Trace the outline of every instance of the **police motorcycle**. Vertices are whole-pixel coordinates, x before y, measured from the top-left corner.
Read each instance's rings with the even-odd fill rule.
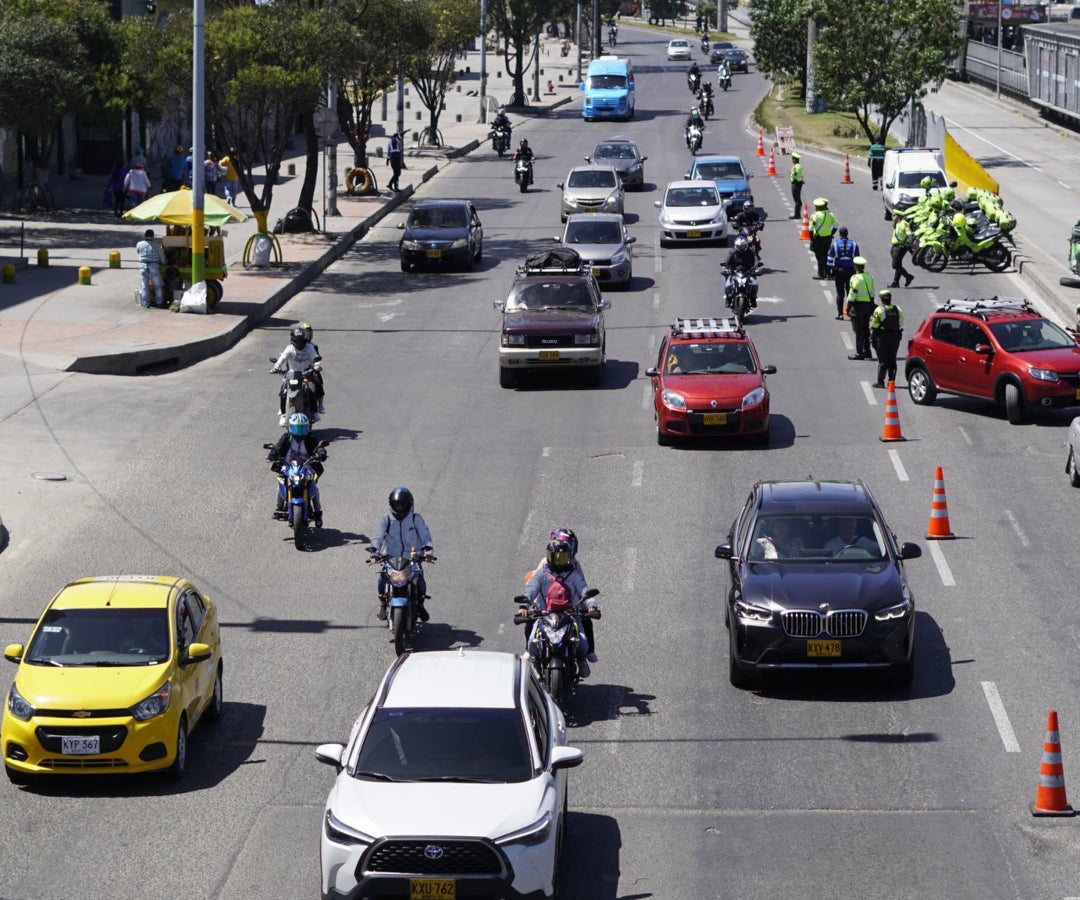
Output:
[[[1003,244],[1002,229],[983,218],[981,222],[974,217],[969,218],[958,211],[950,222],[939,222],[939,229],[937,233],[920,238],[919,264],[931,272],[940,272],[951,262],[967,263],[973,267],[980,262],[993,272],[1000,272],[1012,263],[1011,251]]]
[[[686,127],[686,143],[692,155],[696,155],[696,152],[701,149],[703,138],[703,130],[698,124],[691,124]]]
[[[325,461],[328,455],[326,449],[328,442],[320,441],[309,458],[302,462],[296,459],[288,464],[274,456],[272,452],[266,457],[277,477],[278,487],[279,508],[274,514],[274,519],[286,520],[293,533],[295,549],[303,551],[306,547],[305,535],[310,523],[314,522],[316,527],[321,527],[321,519],[311,505],[311,488],[317,478],[317,473],[311,464],[311,460]],[[265,443],[263,448],[273,452],[275,444]]]
[[[700,45],[702,53],[708,55],[711,46],[709,38],[707,34],[704,34],[701,39]]]
[[[763,266],[758,265],[752,271],[740,266],[733,270],[729,267],[725,266],[721,268],[722,274],[731,277],[725,287],[725,305],[732,310],[737,323],[740,327],[744,325],[751,309],[752,300],[757,291],[758,283],[755,276],[760,275],[763,270]]]
[[[700,89],[702,77],[700,71],[694,68],[687,69],[687,81],[690,92],[696,95]]]
[[[489,133],[492,143],[492,150],[502,157],[509,148],[510,140],[510,130],[504,126],[496,125],[492,127]]]
[[[731,85],[731,77],[730,70],[725,68],[718,69],[717,81],[722,90],[727,92]]]
[[[321,371],[321,356],[317,356],[312,366],[302,370],[291,368],[285,372],[279,394],[284,392],[285,398],[284,418],[286,422],[291,413],[301,413],[307,416],[310,421],[316,421],[318,417],[318,404],[315,377],[316,372]],[[270,363],[276,363],[277,357],[269,357]]]
[[[698,103],[703,117],[706,121],[714,115],[715,110],[714,106],[713,91],[711,84],[707,82],[703,82],[700,90],[697,95]]]
[[[583,608],[584,601],[599,595],[599,589],[589,587],[578,604],[572,605],[567,601],[545,611],[531,610],[525,614],[517,613],[512,620],[517,625],[530,623],[535,634],[529,642],[533,665],[551,697],[561,709],[578,680],[578,649],[582,639],[579,622],[581,618],[601,619],[601,610]],[[520,607],[528,606],[529,600],[524,594],[514,597],[514,603]]]
[[[431,547],[413,548],[408,556],[392,556],[377,553],[376,547],[370,546],[365,549],[369,555],[367,565],[381,565],[380,586],[381,599],[387,606],[387,624],[398,656],[405,652],[407,638],[421,627],[420,607],[423,600],[429,599],[429,595],[421,595],[422,563],[435,561],[436,557],[431,554]]]

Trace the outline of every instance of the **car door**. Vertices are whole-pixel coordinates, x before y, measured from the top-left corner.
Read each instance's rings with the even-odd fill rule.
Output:
[[[976,352],[976,347],[991,348],[995,346],[987,329],[981,322],[965,321],[960,329],[956,374],[959,391],[965,394],[993,400],[994,392],[993,385],[998,367],[994,365],[998,355],[992,352]]]
[[[207,665],[212,664],[212,660],[196,664],[180,665],[193,643],[197,642],[202,621],[205,617],[205,611],[201,599],[192,590],[183,590],[176,603],[174,617],[177,643],[175,681],[178,691],[178,705],[186,711],[189,729],[193,726],[205,704],[204,697],[209,691],[210,681],[205,675]]]
[[[483,230],[480,218],[474,205],[470,203],[468,207],[470,226],[470,243],[475,256],[479,251],[482,246],[483,236]]]
[[[931,326],[930,340],[927,345],[924,359],[932,378],[940,390],[948,392],[961,392],[959,370],[963,349],[961,345],[961,336],[964,320],[955,316],[939,316],[932,321]]]
[[[733,524],[729,538],[732,548],[732,557],[729,561],[729,580],[730,584],[729,603],[742,594],[742,570],[750,556],[749,549],[749,543],[753,528],[755,505],[755,498],[752,492],[744,505],[743,509]]]

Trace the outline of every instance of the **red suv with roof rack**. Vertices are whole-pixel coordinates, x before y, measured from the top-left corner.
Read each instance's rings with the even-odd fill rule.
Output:
[[[987,299],[950,300],[924,320],[908,343],[905,371],[910,396],[916,404],[932,404],[938,391],[992,401],[1005,409],[1009,423],[1020,424],[1034,407],[1080,407],[1080,345],[1063,329],[1037,312],[1026,299],[995,297]]]
[[[694,318],[676,320],[661,342],[656,366],[645,370],[652,381],[658,444],[667,445],[676,437],[718,437],[748,435],[761,443],[768,443],[770,403],[765,376],[776,372],[775,366],[761,364],[756,349],[745,331],[730,319]]]

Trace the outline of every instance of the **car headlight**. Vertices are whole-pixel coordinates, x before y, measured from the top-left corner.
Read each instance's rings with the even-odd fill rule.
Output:
[[[594,331],[581,334],[574,334],[574,341],[576,345],[592,345],[597,343],[598,337],[597,332]]]
[[[628,261],[630,257],[628,252],[624,249],[621,249],[612,256],[611,261],[613,265],[619,265]]]
[[[549,812],[545,812],[541,818],[526,827],[518,829],[500,837],[494,839],[494,843],[499,846],[506,846],[512,844],[528,846],[542,843],[547,839],[551,829],[552,817]]]
[[[605,208],[615,208],[619,205],[620,199],[618,195],[613,194],[608,196],[605,200],[603,204]]]
[[[719,225],[723,225],[726,221],[726,216],[722,209],[717,212],[717,214],[711,219],[711,224]]]
[[[8,711],[12,716],[21,721],[27,721],[34,716],[36,710],[30,703],[26,701],[18,691],[14,683],[10,690],[8,700]]]
[[[337,819],[331,810],[327,810],[324,819],[324,832],[329,840],[337,844],[348,846],[368,846],[375,842],[375,838],[349,826]]]
[[[468,244],[468,240],[466,238],[462,238],[452,242],[450,249],[462,249],[466,248]]]
[[[502,336],[502,346],[523,346],[525,342],[525,334],[504,334]]]
[[[765,397],[765,389],[760,386],[755,388],[745,395],[740,403],[743,409],[757,405],[763,402]]]
[[[900,603],[877,611],[874,615],[875,621],[886,621],[894,619],[904,618],[910,613],[911,607],[910,600],[906,599]]]
[[[673,224],[673,220],[669,213],[661,213],[659,220],[662,225],[669,226]]]
[[[768,621],[772,618],[772,611],[767,608],[755,605],[743,600],[737,600],[734,604],[734,612],[736,616],[740,618],[763,622]]]
[[[1031,376],[1038,380],[1055,383],[1059,381],[1059,377],[1057,372],[1052,370],[1029,367],[1029,372]]]
[[[131,713],[138,721],[145,721],[164,714],[169,709],[171,690],[170,682],[166,682],[163,686],[131,708]]]
[[[577,207],[578,203],[575,197],[569,196],[564,196],[563,202],[565,206],[573,207]]]
[[[419,242],[414,240],[402,240],[401,245],[402,249],[406,250],[415,251],[421,250],[422,248]]]
[[[641,172],[643,167],[641,163],[635,163],[629,167],[628,172],[632,174]]]
[[[685,399],[682,395],[668,389],[661,391],[661,401],[668,409],[685,411],[687,409]]]

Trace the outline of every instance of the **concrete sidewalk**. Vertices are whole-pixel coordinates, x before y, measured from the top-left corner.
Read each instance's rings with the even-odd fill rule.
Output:
[[[427,124],[427,111],[406,85],[407,167],[399,180],[403,190],[358,197],[345,193],[344,174],[353,155],[345,141],[338,145],[339,188],[337,205],[340,215],[322,223],[322,232],[279,235],[283,263],[268,269],[243,268],[241,261],[245,244],[256,229],[254,218],[224,228],[228,276],[223,280],[224,296],[211,315],[176,314],[160,309],[139,307],[133,295],[140,281],[134,246],[150,225],[119,220],[100,206],[105,177],[53,183],[57,204],[66,208],[35,216],[0,215],[0,264],[18,262],[15,283],[0,283],[0,353],[41,369],[127,375],[172,370],[225,351],[299,292],[383,218],[458,157],[484,146],[489,126],[480,123],[479,81],[480,53],[476,49],[458,62],[458,78],[447,97],[440,123],[443,147],[416,147],[415,134]],[[516,133],[528,134],[548,111],[577,98],[576,55],[560,58],[557,40],[544,40],[541,61],[541,96],[529,109],[512,114]],[[304,177],[305,157],[302,148],[285,159],[269,217],[270,227],[296,205]],[[512,85],[502,68],[502,58],[488,52],[488,96],[497,104],[507,101]],[[391,172],[374,150],[385,147],[385,137],[369,140],[369,158],[381,186]],[[377,102],[374,123],[392,131],[396,124],[396,96],[390,94],[385,113]],[[314,206],[323,219],[323,159],[321,155]],[[78,269],[86,265],[92,270],[91,285],[78,284]],[[48,249],[48,268],[37,267],[38,248]],[[121,269],[109,268],[110,251],[120,252]],[[22,260],[17,260],[22,227],[26,230]],[[247,213],[246,198],[240,198],[240,208]],[[161,237],[165,227],[157,224],[154,231]]]

